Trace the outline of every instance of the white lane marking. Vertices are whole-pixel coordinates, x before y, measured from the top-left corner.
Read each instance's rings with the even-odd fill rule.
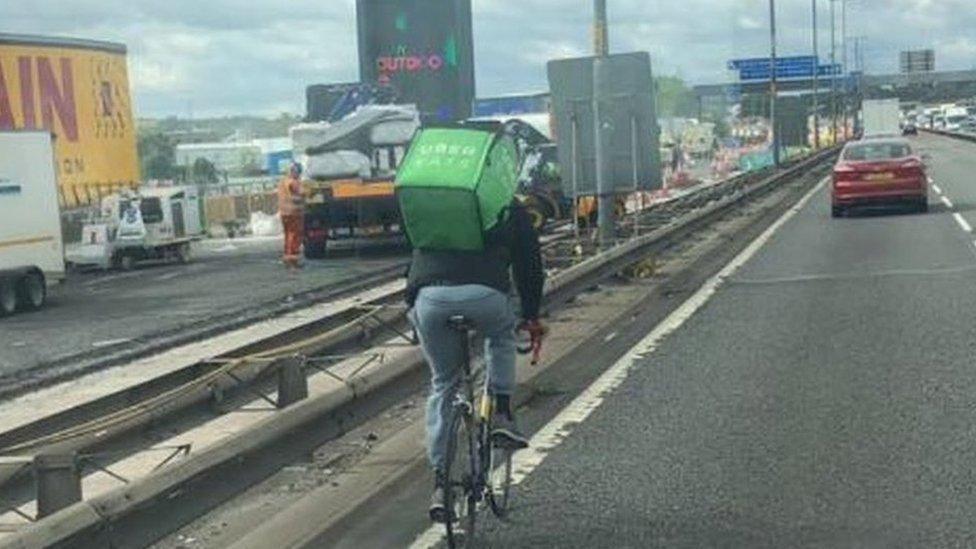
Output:
[[[880,271],[872,271],[861,273],[841,273],[833,274],[827,273],[785,277],[777,277],[765,279],[748,279],[740,278],[729,280],[729,284],[749,286],[770,285],[828,281],[843,281],[878,278],[923,276],[927,277],[976,272],[976,264],[956,267],[928,269],[911,269]]]
[[[935,192],[941,195],[943,192],[939,186],[934,184],[933,183],[932,187]]]
[[[91,344],[93,348],[99,348],[122,344],[132,341],[132,338],[118,338],[120,339],[115,339],[96,341]]]
[[[927,176],[928,183],[930,184],[934,184],[934,180],[931,176]]]
[[[941,200],[947,207],[951,209],[955,207],[954,206],[950,199],[945,196],[941,196]]]
[[[183,273],[179,271],[169,273],[156,277],[155,281],[167,281],[182,275]]]
[[[956,221],[965,232],[970,233],[972,232],[972,228],[968,222],[963,218],[961,214],[957,212],[953,216]]]
[[[616,338],[617,334],[617,332],[612,332],[605,337],[603,341],[605,343],[609,342]]]
[[[786,212],[771,226],[752,242],[718,273],[708,280],[700,289],[681,305],[607,370],[554,418],[533,436],[528,449],[516,453],[513,459],[512,486],[517,485],[530,475],[544,460],[550,452],[569,436],[574,426],[583,422],[624,382],[639,359],[653,352],[662,340],[676,330],[706,304],[724,282],[759,251],[781,227],[802,209],[816,193],[821,190],[829,178],[825,178],[799,200],[799,202]],[[409,549],[428,549],[439,545],[444,539],[444,526],[435,524],[418,536]]]

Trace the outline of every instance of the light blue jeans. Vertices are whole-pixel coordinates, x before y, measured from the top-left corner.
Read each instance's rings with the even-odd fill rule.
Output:
[[[461,379],[462,341],[458,332],[449,325],[450,316],[463,315],[485,339],[485,357],[491,394],[511,395],[515,388],[516,318],[512,304],[508,296],[490,287],[478,285],[425,287],[420,291],[409,317],[417,331],[423,351],[431,370],[431,389],[426,411],[427,452],[431,467],[441,470],[445,464],[446,443],[453,411],[453,405]]]

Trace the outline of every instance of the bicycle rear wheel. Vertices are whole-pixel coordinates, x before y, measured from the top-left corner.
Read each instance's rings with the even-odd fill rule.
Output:
[[[510,500],[512,479],[512,461],[513,451],[494,447],[491,452],[490,489],[488,493],[490,506],[495,516],[502,520],[507,515]]]
[[[449,548],[470,546],[475,534],[477,513],[477,497],[474,490],[475,479],[477,478],[476,438],[470,427],[470,416],[456,409],[447,443],[447,457],[444,474],[446,478],[444,507],[450,515],[444,520]]]

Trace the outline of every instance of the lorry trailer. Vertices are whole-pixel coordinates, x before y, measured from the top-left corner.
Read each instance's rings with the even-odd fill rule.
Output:
[[[0,33],[0,130],[44,129],[54,134],[55,167],[61,203],[66,209],[97,204],[102,196],[124,189],[135,189],[140,185],[135,130],[127,67],[127,50],[124,44],[78,39]]]
[[[899,99],[882,99],[880,100],[864,100],[863,105],[863,137],[869,137],[892,136],[901,135],[901,115]]]

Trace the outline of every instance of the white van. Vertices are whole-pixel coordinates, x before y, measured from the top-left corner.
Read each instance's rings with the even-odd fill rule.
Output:
[[[48,285],[63,281],[65,274],[65,267],[57,184],[55,173],[52,138],[50,133],[38,131],[2,131],[0,135],[0,315],[12,314],[18,309],[38,309],[46,302]]]

